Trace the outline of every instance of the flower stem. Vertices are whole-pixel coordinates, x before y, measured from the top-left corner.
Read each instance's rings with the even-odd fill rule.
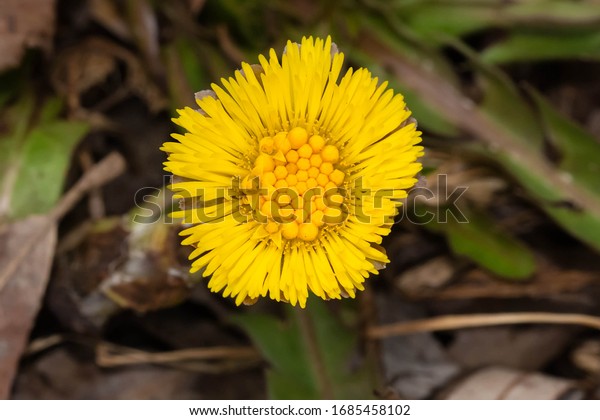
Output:
[[[306,309],[294,308],[293,311],[296,317],[303,340],[307,348],[307,352],[310,363],[313,369],[314,377],[316,378],[319,394],[322,399],[333,399],[332,387],[326,372],[326,367],[319,348],[313,322]]]

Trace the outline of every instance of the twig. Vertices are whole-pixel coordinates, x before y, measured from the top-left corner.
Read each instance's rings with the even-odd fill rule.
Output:
[[[367,331],[367,336],[372,339],[379,339],[393,336],[427,332],[459,329],[512,324],[559,324],[584,326],[600,330],[600,317],[580,314],[570,314],[535,312],[519,313],[479,314],[442,316],[421,320],[395,323],[372,328]]]
[[[68,252],[77,248],[87,237],[93,226],[92,221],[88,219],[84,221],[80,224],[76,226],[72,229],[64,233],[58,243],[57,248],[55,252],[56,255],[63,255]]]
[[[39,338],[34,340],[28,345],[27,349],[23,352],[23,356],[30,356],[38,353],[60,344],[61,344],[68,340],[67,336],[60,334],[56,334],[48,336]]]
[[[228,347],[224,346],[201,348],[188,349],[165,352],[146,352],[131,348],[105,343],[100,343],[96,349],[96,361],[98,365],[105,367],[112,367],[128,365],[153,363],[158,364],[165,364],[178,363],[186,361],[213,360],[225,359],[246,360],[260,360],[261,356],[254,348],[248,346],[240,347]]]
[[[67,192],[47,215],[45,221],[37,232],[29,237],[21,247],[19,251],[0,274],[0,292],[20,265],[29,254],[31,250],[64,215],[90,190],[102,186],[121,174],[124,170],[126,165],[123,157],[116,152],[113,152],[85,173],[79,181]]]
[[[89,191],[105,184],[120,175],[125,169],[126,163],[123,157],[117,151],[110,154],[84,174],[80,179],[61,199],[49,214],[52,221],[58,221],[69,211],[73,208],[78,201]]]
[[[195,348],[166,352],[155,353],[147,352],[106,342],[100,342],[94,338],[85,336],[69,334],[57,334],[33,340],[22,356],[32,356],[49,348],[67,343],[96,348],[96,363],[102,367],[114,367],[141,364],[149,364],[166,365],[173,368],[205,374],[220,374],[234,372],[254,367],[263,361],[261,356],[253,347],[225,347]]]
[[[98,220],[105,216],[105,208],[100,188],[94,188],[89,191],[88,207],[92,220]],[[91,155],[88,150],[83,150],[78,156],[80,165],[84,172],[88,171],[92,168],[94,164],[93,159]]]

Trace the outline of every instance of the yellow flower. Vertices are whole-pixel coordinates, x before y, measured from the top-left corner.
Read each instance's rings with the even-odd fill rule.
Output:
[[[181,243],[195,246],[189,258],[193,260],[191,272],[203,269],[203,276],[210,276],[209,289],[235,298],[236,304],[252,303],[261,296],[305,307],[309,291],[324,299],[354,296],[369,275],[377,273],[389,260],[380,244],[383,236],[387,235],[407,190],[413,186],[421,166],[416,160],[423,154],[419,134],[401,95],[394,92],[363,68],[348,71],[340,78],[344,57],[330,40],[309,37],[298,44],[289,41],[280,61],[273,49],[267,57],[259,56],[260,65],[242,64],[242,69],[198,97],[199,111],[186,107],[174,121],[188,132],[184,135],[173,134],[174,142],[165,143],[162,149],[169,154],[164,168],[178,177],[172,187],[182,202],[182,210],[174,214],[191,226],[181,233],[188,237]]]

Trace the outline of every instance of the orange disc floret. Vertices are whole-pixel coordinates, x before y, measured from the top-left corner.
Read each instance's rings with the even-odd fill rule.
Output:
[[[308,139],[308,133],[304,128],[300,127],[295,127],[288,133],[288,137],[290,144],[294,149],[298,149],[302,146],[307,143]]]
[[[337,163],[339,159],[339,151],[335,146],[331,145],[326,145],[321,152],[321,156],[324,162],[326,162]]]

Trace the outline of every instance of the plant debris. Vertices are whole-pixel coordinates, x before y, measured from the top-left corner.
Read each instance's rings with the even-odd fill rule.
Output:
[[[539,0],[535,2],[427,1],[394,2],[350,0],[346,2],[238,0],[219,1],[187,0],[156,2],[145,0],[4,0],[0,9],[0,398],[27,399],[261,399],[265,398],[458,399],[598,399],[600,371],[600,90],[599,9],[596,1]],[[355,300],[309,301],[302,312],[266,300],[239,307],[208,291],[203,273],[189,274],[189,249],[179,245],[182,223],[169,215],[179,207],[166,188],[172,181],[163,170],[164,154],[158,148],[178,129],[171,121],[176,109],[196,106],[193,96],[234,75],[241,61],[275,50],[280,55],[288,39],[298,43],[302,36],[332,37],[352,69],[364,67],[403,96],[419,125],[425,149],[422,177],[404,201],[390,234],[382,240],[391,261]]]

